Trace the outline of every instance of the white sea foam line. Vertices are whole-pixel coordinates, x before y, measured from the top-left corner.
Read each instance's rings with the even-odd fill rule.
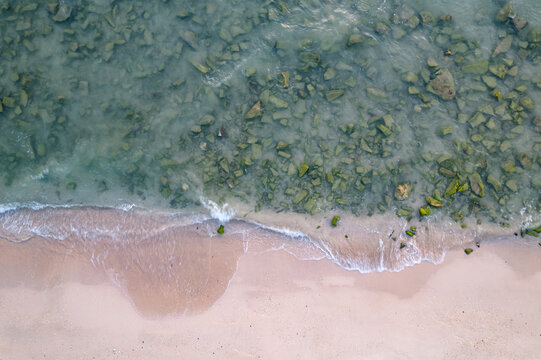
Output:
[[[133,203],[130,204],[128,203],[110,207],[93,204],[48,204],[36,202],[32,201],[33,202],[14,203],[0,204],[0,214],[11,211],[16,210],[23,209],[40,210],[48,208],[67,208],[65,209],[74,208],[93,207],[115,209],[126,211],[130,211],[136,209],[144,209]]]
[[[334,262],[335,257],[325,243],[315,241],[309,236],[303,232],[291,230],[286,228],[281,228],[265,225],[255,221],[251,220],[243,220],[253,224],[260,228],[278,233],[294,239],[301,239],[313,246],[323,254],[323,257],[320,259],[327,258]]]
[[[233,219],[236,213],[234,209],[232,209],[226,202],[223,206],[219,206],[219,205],[213,201],[205,198],[201,195],[200,200],[201,204],[210,212],[211,217],[218,220],[222,222],[228,222]]]

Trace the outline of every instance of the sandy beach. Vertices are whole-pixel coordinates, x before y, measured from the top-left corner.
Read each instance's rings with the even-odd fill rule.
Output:
[[[205,289],[187,315],[155,315],[170,312],[175,293],[185,302],[187,293],[156,292],[160,287],[149,287],[144,274],[138,274],[140,288],[123,293],[109,278],[73,259],[59,262],[57,256],[69,259],[65,254],[52,254],[48,261],[34,256],[36,247],[1,242],[2,285],[0,294],[0,359],[180,359],[301,359],[537,359],[541,343],[541,271],[540,250],[536,244],[520,245],[507,242],[487,243],[468,256],[458,249],[449,253],[442,264],[423,263],[400,272],[363,274],[344,270],[327,260],[301,261],[283,251],[250,251],[230,257],[227,262],[216,260],[217,270],[208,278]],[[37,272],[18,273],[29,260]],[[137,300],[137,293],[145,293],[146,303]],[[231,264],[236,264],[236,271],[227,272]]]

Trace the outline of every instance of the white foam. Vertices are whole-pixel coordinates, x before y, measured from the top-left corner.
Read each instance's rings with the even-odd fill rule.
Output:
[[[24,203],[15,202],[3,204],[0,204],[0,214],[3,213],[19,209],[23,209],[40,210],[48,208],[62,208],[67,209],[71,208],[94,207],[104,207],[97,204],[49,204],[32,201],[33,202],[22,202]],[[108,207],[125,211],[130,211],[138,208],[142,210],[144,209],[135,204],[131,203],[126,203],[116,206]]]
[[[234,209],[233,209],[226,203],[222,206],[220,206],[216,203],[201,196],[200,200],[201,204],[210,212],[211,217],[223,223],[229,222],[232,218],[233,219],[236,213]]]

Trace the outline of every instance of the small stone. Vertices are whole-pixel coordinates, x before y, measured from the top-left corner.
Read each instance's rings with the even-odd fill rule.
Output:
[[[198,70],[202,73],[205,74],[209,72],[210,70],[208,67],[194,60],[189,60],[192,65]]]
[[[496,16],[496,21],[501,22],[506,22],[510,17],[514,15],[514,11],[512,5],[508,3],[506,5],[501,8],[498,12]]]
[[[401,183],[397,185],[395,189],[394,194],[395,199],[402,201],[407,199],[411,190],[411,184],[409,183]]]
[[[453,179],[449,185],[448,185],[444,194],[444,196],[448,197],[454,195],[457,191],[459,187],[459,183],[457,179]]]
[[[427,61],[427,65],[432,68],[434,68],[439,67],[438,63],[435,59],[431,58],[430,57]]]
[[[247,119],[251,119],[256,117],[260,117],[262,114],[261,107],[261,103],[259,100],[257,103],[253,105],[251,109],[246,113],[245,118]]]
[[[516,30],[519,31],[526,27],[528,25],[528,21],[521,18],[517,16],[516,15],[513,19],[513,24]]]
[[[418,80],[418,75],[412,72],[407,72],[402,78],[403,81],[409,83],[416,83]]]
[[[448,69],[443,69],[439,75],[429,82],[427,86],[427,90],[437,95],[441,98],[445,100],[450,100],[454,98],[456,93],[454,85],[454,80],[452,75]]]
[[[359,33],[355,33],[351,35],[350,36],[347,43],[347,45],[348,47],[353,45],[361,43],[364,41],[364,37],[360,34]]]
[[[200,126],[201,125],[207,126],[213,124],[215,120],[214,116],[213,116],[209,114],[203,116],[200,122]]]
[[[333,101],[340,97],[344,94],[344,90],[342,89],[334,89],[326,92],[326,97],[328,101]]]
[[[484,123],[486,120],[485,116],[480,112],[477,112],[469,121],[471,126],[475,128],[476,127]]]
[[[471,254],[473,251],[474,250],[470,248],[466,248],[464,251],[466,254],[467,255]]]
[[[422,24],[424,26],[434,26],[436,23],[436,19],[434,15],[429,11],[421,11],[419,15],[420,15]]]
[[[441,201],[434,198],[430,196],[427,196],[426,199],[429,205],[435,207],[442,207],[443,205]]]
[[[24,107],[26,107],[28,103],[28,95],[25,90],[23,90],[21,89],[19,93],[20,95],[20,104]]]
[[[377,100],[381,100],[388,99],[388,95],[384,92],[381,90],[374,88],[367,88],[366,91],[368,96],[373,99]]]
[[[503,170],[507,173],[512,173],[516,172],[516,165],[514,160],[510,159],[502,163],[501,166],[502,170]]]
[[[407,33],[405,30],[398,26],[394,26],[396,27],[393,27],[392,35],[395,40],[399,40],[403,38]]]
[[[420,216],[425,217],[423,216],[427,216],[431,214],[431,210],[428,206],[424,206],[420,208],[419,211]]]
[[[70,6],[66,5],[61,5],[58,10],[56,14],[54,15],[52,19],[57,22],[63,22],[67,20],[70,17],[71,13],[72,10]]]
[[[11,97],[5,96],[2,100],[3,105],[10,108],[15,106],[15,99]]]
[[[449,14],[445,14],[441,16],[439,20],[441,21],[439,22],[446,23],[450,23],[452,20],[452,16]]]
[[[476,172],[469,176],[470,185],[473,192],[477,195],[481,197],[485,196],[484,189],[484,185],[480,175]]]
[[[487,73],[489,65],[489,61],[488,60],[484,60],[478,62],[466,64],[467,65],[462,66],[462,71],[466,73],[481,74]]]
[[[383,23],[380,22],[376,24],[376,26],[375,30],[378,34],[382,35],[385,34],[390,30],[389,26]]]
[[[502,183],[494,176],[495,175],[489,174],[487,178],[487,183],[489,183],[496,191],[500,191],[502,187]]]
[[[376,126],[378,130],[382,132],[385,136],[389,136],[393,133],[392,132],[388,127],[383,124],[379,124]]]
[[[531,30],[530,30],[527,36],[527,40],[530,42],[532,42],[536,43],[541,42],[541,28],[535,28]]]
[[[483,74],[482,79],[486,86],[492,89],[496,87],[497,85],[497,79],[492,76],[484,75]]]
[[[181,39],[185,41],[192,49],[197,50],[197,36],[194,32],[187,30],[183,30],[179,32],[179,37],[180,35]]]
[[[411,29],[415,29],[420,23],[420,21],[418,17],[414,15],[407,20],[407,24]]]
[[[284,88],[288,88],[289,86],[290,76],[289,72],[281,72],[281,81]]]
[[[518,186],[515,180],[511,179],[506,182],[506,187],[510,189],[513,192],[517,192],[518,190]]]
[[[301,164],[298,169],[298,177],[300,178],[304,176],[309,169],[309,164],[305,162]]]
[[[528,97],[523,97],[519,102],[519,104],[527,110],[534,110],[535,106],[533,101],[532,99]]]
[[[288,103],[274,96],[270,96],[268,100],[275,106],[278,108],[286,108],[290,105]]]
[[[489,71],[493,74],[500,78],[500,79],[504,79],[507,73],[507,70],[505,66],[506,65],[500,64],[496,65],[493,65],[489,66]]]
[[[500,42],[494,51],[492,55],[494,57],[495,57],[500,54],[506,52],[510,49],[512,43],[513,37],[512,35],[508,35]]]
[[[334,69],[330,68],[329,68],[325,71],[324,76],[324,80],[330,80],[336,77],[336,71]]]

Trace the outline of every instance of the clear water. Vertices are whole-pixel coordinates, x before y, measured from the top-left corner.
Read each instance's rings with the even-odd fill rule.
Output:
[[[497,1],[369,1],[154,1],[63,0],[58,2],[0,1],[0,85],[2,104],[0,119],[0,204],[96,205],[113,207],[128,203],[151,209],[202,209],[227,203],[240,214],[263,212],[305,214],[329,221],[336,214],[365,217],[377,214],[390,214],[412,221],[436,218],[440,221],[535,225],[540,220],[541,192],[541,74],[540,49],[541,7],[537,0],[515,0],[501,22],[495,20],[504,3]],[[428,89],[448,71],[452,78],[451,99]],[[530,23],[518,32],[512,21],[523,18]],[[432,213],[422,218],[419,209]],[[449,13],[453,19],[440,18]]]

